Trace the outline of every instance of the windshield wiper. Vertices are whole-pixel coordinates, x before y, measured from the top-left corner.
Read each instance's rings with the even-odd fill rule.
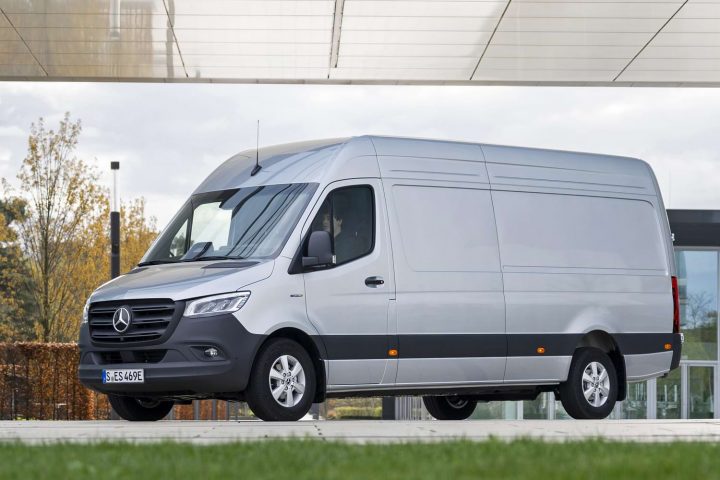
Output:
[[[238,257],[226,256],[213,256],[202,256],[190,259],[184,260],[182,262],[203,261],[226,260],[242,260],[246,257],[236,256]]]
[[[176,263],[179,261],[175,260],[153,260],[144,262],[139,262],[137,266],[141,267],[145,266],[156,265],[172,263]]]

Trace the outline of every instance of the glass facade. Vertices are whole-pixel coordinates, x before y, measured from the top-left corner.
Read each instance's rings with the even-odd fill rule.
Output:
[[[720,295],[720,248],[689,248],[675,247],[680,303],[681,329],[685,336],[680,367],[665,377],[629,384],[626,400],[618,403],[610,417],[614,419],[697,419],[720,418],[720,403],[718,399],[720,378],[718,373],[720,365],[718,334],[718,299]],[[492,402],[479,405],[472,419],[562,419],[569,418],[559,401],[550,393],[543,393],[535,401],[511,402]]]
[[[718,332],[717,328],[718,312],[718,250],[677,250],[676,255],[680,303],[681,329],[685,336],[685,343],[683,347],[683,359],[692,360],[718,360]]]
[[[682,403],[681,368],[679,368],[670,373],[667,377],[656,379],[656,417],[659,419],[677,419],[682,418]]]

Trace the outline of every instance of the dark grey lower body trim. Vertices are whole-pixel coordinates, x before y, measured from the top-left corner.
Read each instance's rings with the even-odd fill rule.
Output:
[[[328,360],[375,359],[388,358],[388,349],[395,348],[399,351],[398,358],[449,358],[472,357],[525,357],[538,356],[537,348],[542,346],[545,350],[544,356],[571,356],[585,334],[580,333],[558,334],[546,334],[419,334],[397,335],[324,335],[315,338],[316,342],[324,344]],[[617,333],[611,335],[615,340],[621,353],[625,355],[645,354],[663,352],[665,343],[673,344],[673,351],[680,349],[679,335],[670,333]]]

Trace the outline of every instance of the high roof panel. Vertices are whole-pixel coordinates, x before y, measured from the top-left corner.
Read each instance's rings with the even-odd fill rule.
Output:
[[[0,80],[19,80],[336,83],[626,85],[720,86],[720,1],[700,0],[569,0],[70,0],[0,0]]]

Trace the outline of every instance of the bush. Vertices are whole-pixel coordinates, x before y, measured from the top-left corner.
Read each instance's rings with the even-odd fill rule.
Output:
[[[382,416],[382,407],[375,407],[367,406],[369,407],[355,406],[338,406],[328,412],[328,418],[332,418],[340,420],[345,419],[380,419]]]
[[[58,343],[17,342],[19,343],[0,343],[0,419],[47,419],[60,420],[103,419],[109,417],[109,408],[106,397],[83,387],[78,380],[77,371],[79,352],[76,344]]]
[[[78,380],[77,369],[79,361],[79,350],[76,344],[68,343],[17,342],[19,343],[0,343],[0,420],[101,420],[110,418],[110,408],[106,395],[98,393],[84,387]],[[250,413],[244,404],[231,408],[225,401],[215,401],[213,414],[213,400],[206,400],[199,403],[197,419],[195,416],[195,409],[193,405],[175,405],[173,418],[179,420],[200,420],[240,418],[247,418]]]

